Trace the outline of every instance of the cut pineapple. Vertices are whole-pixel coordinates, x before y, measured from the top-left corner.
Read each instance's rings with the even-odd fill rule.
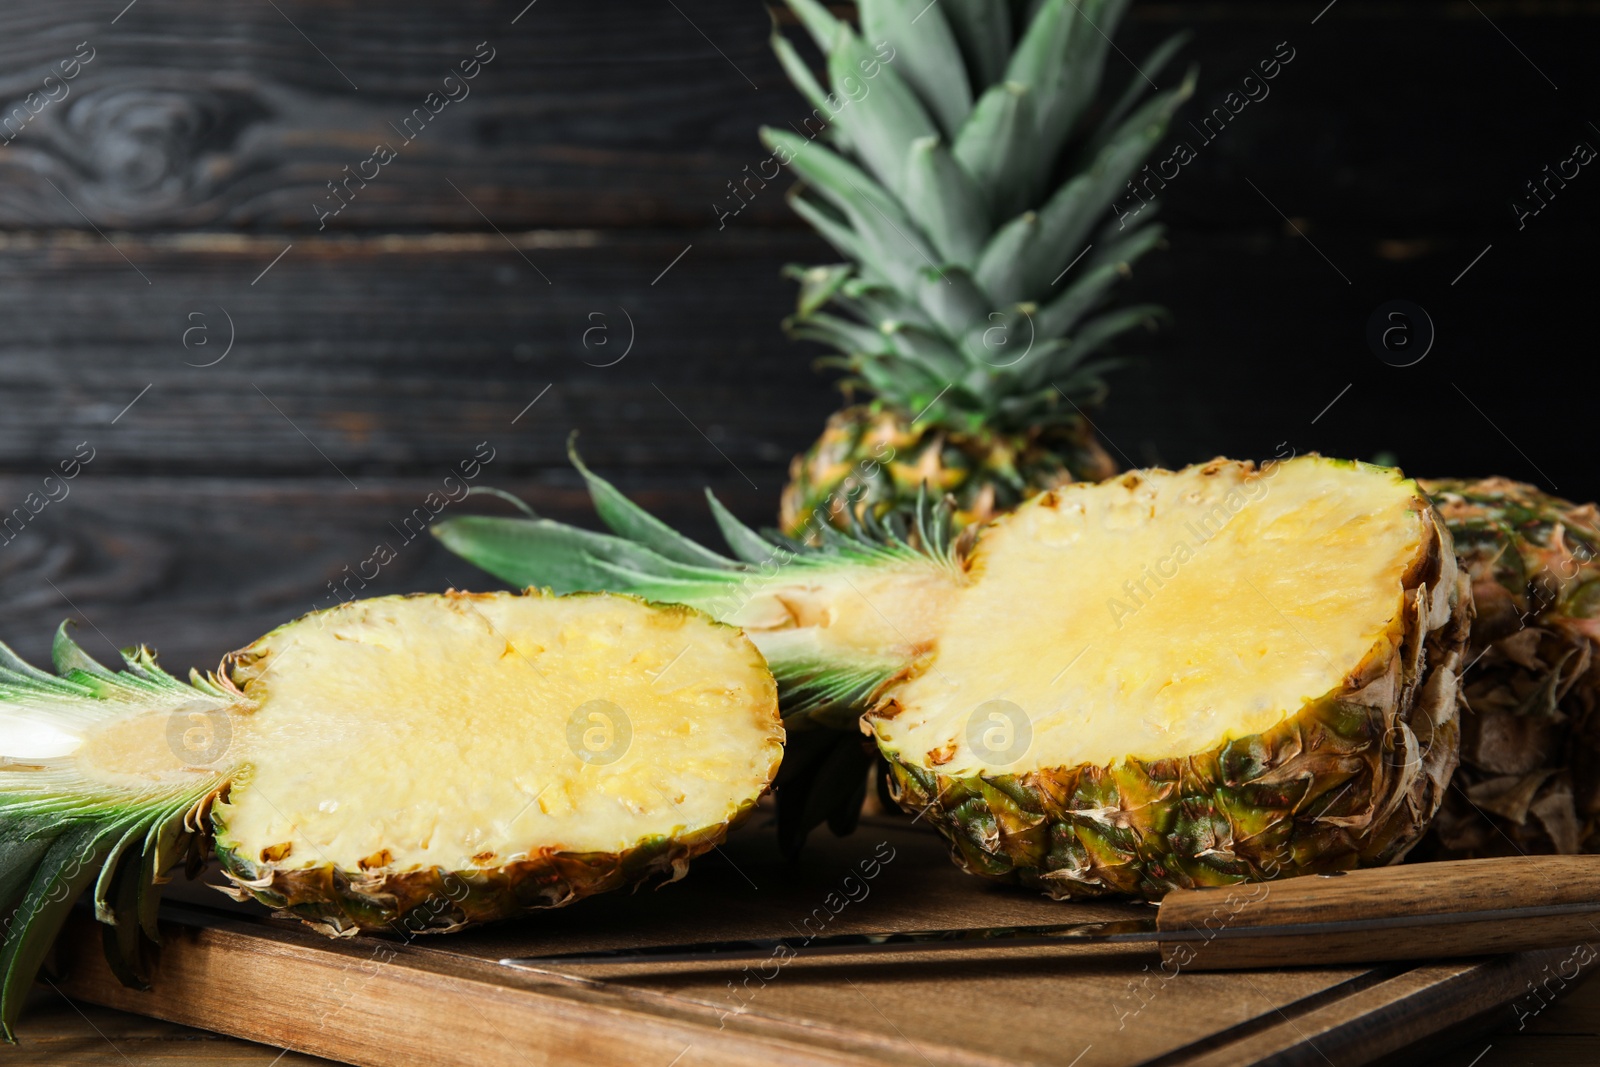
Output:
[[[449,547],[509,580],[566,589],[592,584],[691,601],[747,628],[777,674],[789,722],[814,729],[869,708],[864,720],[890,764],[899,801],[945,833],[965,868],[1067,897],[1119,892],[1155,897],[1173,889],[1393,862],[1417,841],[1441,800],[1458,752],[1457,681],[1472,602],[1441,521],[1413,482],[1386,468],[1305,456],[1265,467],[1222,460],[1176,472],[1148,471],[1047,493],[954,544],[922,508],[915,529],[858,538],[830,532],[820,550],[764,540],[718,508],[717,517],[742,563],[713,556],[631,507],[604,481],[588,475],[603,517],[622,537],[587,533],[544,520],[455,518],[436,529]]]
[[[211,843],[238,897],[253,897],[337,935],[387,927],[402,931],[445,930],[546,907],[656,876],[674,880],[754,805],[776,773],[783,739],[773,678],[746,637],[684,606],[654,606],[627,597],[451,594],[356,601],[291,622],[227,659],[222,672],[183,684],[160,670],[146,650],[126,654],[128,671],[112,673],[89,658],[62,631],[55,648],[59,677],[36,671],[0,646],[0,704],[9,728],[0,748],[0,914],[7,915],[0,1013],[8,1037],[24,993],[76,893],[94,880],[97,914],[110,925],[107,950],[126,980],[138,980],[141,926],[154,939],[154,885],[176,861],[197,861]]]
[[[1404,576],[1433,521],[1401,480],[1316,464],[1276,466],[1265,476],[1237,464],[1217,464],[1180,475],[1139,475],[1050,495],[986,531],[968,567],[969,582],[951,605],[934,654],[892,692],[893,705],[875,715],[875,728],[887,747],[952,776],[1199,753],[1232,738],[1263,733],[1292,711],[1341,686],[1348,669],[1386,639],[1403,613]],[[996,762],[966,743],[965,723],[975,708],[995,698],[1026,709],[1037,739],[1021,763]]]

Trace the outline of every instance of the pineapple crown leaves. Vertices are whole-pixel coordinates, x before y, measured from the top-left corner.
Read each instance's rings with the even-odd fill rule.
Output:
[[[113,970],[124,983],[143,988],[145,944],[157,942],[158,887],[174,864],[199,859],[201,818],[226,779],[222,774],[195,775],[193,780],[122,789],[84,777],[71,758],[0,758],[0,978],[0,1033],[10,1042],[27,993],[77,897],[93,883],[95,915],[105,925],[105,950]],[[135,711],[176,712],[186,709],[223,710],[242,698],[227,680],[193,673],[187,685],[160,669],[146,647],[122,651],[127,670],[114,672],[94,660],[73,640],[65,622],[52,643],[55,676],[31,666],[0,643],[0,721],[44,725],[75,734],[97,722]]]
[[[924,490],[916,506],[882,518],[850,508],[850,527],[840,531],[818,519],[819,544],[807,544],[771,531],[760,533],[741,522],[707,490],[708,505],[732,555],[715,553],[681,535],[631,501],[614,486],[586,467],[574,447],[568,449],[573,462],[586,480],[596,511],[611,533],[585,530],[538,516],[522,504],[527,517],[461,516],[434,525],[433,533],[449,550],[512,585],[549,588],[555,592],[598,591],[632,593],[648,600],[690,604],[726,621],[789,567],[813,572],[923,561],[942,568],[959,568],[961,549],[954,534],[950,501],[933,501]],[[779,680],[785,716],[802,719],[850,704],[881,683],[886,667],[796,662],[772,665]]]
[[[1144,91],[1184,43],[1177,37],[1157,48],[1095,124],[1091,113],[1104,72],[1110,33],[1129,0],[1039,0],[1009,3],[951,0],[928,8],[915,0],[860,0],[860,32],[813,0],[785,0],[824,56],[829,92],[786,37],[774,32],[773,46],[787,74],[828,125],[819,132],[762,129],[764,143],[801,178],[790,204],[850,262],[789,270],[801,282],[796,314],[784,323],[792,336],[831,345],[850,374],[845,387],[862,386],[927,421],[966,428],[997,421],[1018,426],[1077,419],[1063,395],[1093,402],[1104,389],[1105,345],[1159,312],[1144,306],[1094,316],[1137,260],[1161,241],[1159,224],[1102,223],[1110,206],[1162,137],[1175,110],[1193,93],[1194,75],[1142,102]],[[1068,267],[1079,267],[1071,283],[1055,291]]]

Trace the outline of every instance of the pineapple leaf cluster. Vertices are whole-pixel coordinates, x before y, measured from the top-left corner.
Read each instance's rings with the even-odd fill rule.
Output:
[[[792,336],[829,344],[849,374],[846,387],[861,387],[927,421],[967,430],[1045,425],[1078,418],[1070,398],[1099,399],[1107,343],[1160,311],[1148,305],[1105,310],[1113,286],[1163,235],[1147,211],[1138,226],[1107,218],[1108,209],[1164,134],[1173,112],[1193,91],[1193,71],[1174,87],[1145,96],[1183,42],[1173,37],[1137,66],[1118,99],[1099,100],[1112,31],[1130,0],[860,0],[858,29],[815,0],[785,0],[825,58],[827,89],[790,40],[775,31],[772,44],[789,77],[828,125],[761,131],[766,145],[802,179],[791,205],[849,262],[789,269],[801,281],[797,312],[786,324]]]

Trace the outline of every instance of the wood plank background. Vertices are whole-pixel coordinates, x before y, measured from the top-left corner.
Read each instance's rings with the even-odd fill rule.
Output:
[[[342,3],[71,0],[0,10],[0,517],[12,512],[82,445],[95,456],[59,498],[0,547],[0,638],[39,658],[60,618],[77,617],[92,651],[148,641],[172,668],[205,667],[277,623],[318,605],[482,441],[494,452],[479,481],[522,493],[552,516],[589,518],[563,448],[575,429],[591,462],[674,523],[710,535],[699,487],[709,484],[747,521],[770,521],[788,458],[811,442],[838,395],[777,325],[794,301],[782,265],[831,258],[784,206],[785,177],[736,202],[729,189],[765,158],[754,131],[808,114],[771,59],[762,5],[728,0],[474,0],[377,6]],[[1132,61],[1181,28],[1201,90],[1168,139],[1200,145],[1164,199],[1170,246],[1143,262],[1126,296],[1169,306],[1171,326],[1128,341],[1101,428],[1129,465],[1304,451],[1397,458],[1414,474],[1508,473],[1584,501],[1600,495],[1587,415],[1600,382],[1589,325],[1600,178],[1587,167],[1520,229],[1512,203],[1580,140],[1599,146],[1598,0],[1137,1],[1117,42]],[[1427,308],[1439,337],[1421,364],[1398,369],[1376,359],[1363,337],[1372,310],[1399,297]],[[421,540],[404,545],[367,593],[495,585]],[[1188,128],[1284,41],[1296,52],[1270,90],[1207,145]],[[493,50],[464,98],[447,106],[408,144],[396,130],[461,61]],[[382,141],[400,151],[323,229],[316,205]],[[89,55],[60,99],[5,127],[64,60]],[[1113,55],[1115,82],[1140,76]]]

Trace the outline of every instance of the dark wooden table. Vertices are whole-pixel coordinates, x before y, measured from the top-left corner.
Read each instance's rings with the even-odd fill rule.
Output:
[[[753,131],[806,116],[770,56],[761,6],[736,0],[463,0],[376,7],[295,0],[223,5],[196,0],[66,0],[0,11],[0,97],[7,115],[76,57],[69,95],[0,133],[0,516],[0,638],[39,660],[59,619],[74,616],[92,653],[147,641],[170,668],[205,667],[291,616],[332,603],[334,582],[368,594],[496,585],[408,532],[407,522],[457,463],[489,448],[481,483],[514,490],[554,517],[588,520],[588,507],[564,456],[572,430],[593,465],[676,525],[710,536],[699,487],[708,484],[747,521],[770,521],[788,458],[813,438],[838,397],[776,325],[794,299],[782,265],[831,258],[784,206],[785,180],[730,193],[765,157]],[[1585,500],[1600,495],[1600,475],[1576,433],[1600,378],[1588,332],[1600,179],[1585,172],[1518,224],[1525,183],[1600,134],[1588,121],[1600,76],[1592,57],[1600,4],[1438,0],[1140,2],[1118,42],[1134,58],[1181,28],[1202,71],[1196,121],[1283,41],[1297,53],[1271,92],[1204,146],[1165,196],[1170,248],[1143,263],[1127,297],[1168,305],[1173,326],[1131,343],[1100,425],[1119,453],[1140,464],[1296,451],[1397,458],[1415,474],[1507,473]],[[31,1019],[32,1043],[4,1054],[17,1063],[273,1062],[274,1051],[62,1002],[45,992]],[[1492,1047],[1478,1064],[1600,1062],[1600,995],[1592,986]],[[1381,363],[1362,340],[1372,310],[1398,296],[1423,304],[1439,329],[1437,350],[1414,368]],[[470,94],[422,121],[416,112],[462,62],[478,60]],[[61,497],[35,508],[49,473],[91,455]],[[397,150],[374,179],[339,186],[383,143]],[[375,578],[354,578],[381,542],[396,554]]]

